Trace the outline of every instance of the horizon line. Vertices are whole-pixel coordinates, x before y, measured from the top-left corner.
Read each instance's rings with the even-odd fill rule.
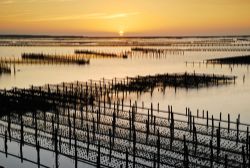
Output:
[[[250,37],[250,34],[234,35],[138,35],[120,36],[97,36],[85,35],[87,36],[81,35],[61,35],[39,34],[0,34],[0,38],[22,38],[212,38],[218,37],[216,38],[223,37]]]

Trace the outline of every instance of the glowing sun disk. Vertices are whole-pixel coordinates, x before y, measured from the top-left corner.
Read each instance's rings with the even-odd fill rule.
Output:
[[[120,36],[123,36],[124,35],[124,31],[122,30],[120,30],[119,33]]]

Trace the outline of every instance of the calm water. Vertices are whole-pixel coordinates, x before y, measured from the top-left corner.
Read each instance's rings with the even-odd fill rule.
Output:
[[[235,75],[238,77],[235,84],[224,86],[196,89],[177,89],[177,93],[171,88],[167,88],[165,94],[156,90],[152,96],[148,92],[138,97],[132,94],[129,96],[133,101],[137,100],[139,105],[143,100],[148,107],[152,101],[155,105],[159,102],[161,109],[167,109],[167,105],[173,105],[173,110],[184,113],[186,107],[190,107],[192,110],[201,109],[207,110],[218,118],[221,111],[225,120],[229,112],[234,120],[239,113],[241,116],[241,122],[250,123],[250,108],[249,104],[250,96],[250,74],[248,66],[235,66],[231,68],[229,65],[222,65],[186,64],[185,62],[201,61],[212,58],[233,56],[250,54],[250,52],[185,52],[185,55],[169,54],[165,55],[165,57],[160,59],[140,56],[140,53],[133,53],[133,56],[126,59],[111,59],[107,58],[91,59],[90,64],[85,66],[67,65],[16,65],[17,73],[9,75],[0,75],[0,88],[27,87],[34,85],[55,84],[63,82],[86,81],[90,79],[95,79],[121,77],[165,73],[190,72],[216,74]],[[0,57],[20,57],[21,53],[28,52],[58,54],[73,54],[75,49],[87,49],[112,52],[122,52],[130,50],[130,47],[74,47],[0,47]],[[21,165],[19,160],[13,163],[14,157],[5,158],[4,154],[0,154],[1,165],[9,167],[36,167],[36,166],[25,162]],[[61,167],[73,167],[73,163],[65,158],[60,158],[63,166]],[[24,149],[29,151],[26,154],[32,156],[32,152],[35,153],[32,149]],[[15,152],[15,143],[12,144],[10,150]],[[50,157],[41,153],[41,160],[45,160],[45,157]],[[242,81],[245,74],[245,82]],[[54,163],[48,163],[49,167]],[[0,146],[1,151],[4,146]]]

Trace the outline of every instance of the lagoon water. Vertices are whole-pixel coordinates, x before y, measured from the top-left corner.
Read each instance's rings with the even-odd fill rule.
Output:
[[[167,88],[165,94],[155,89],[152,96],[148,93],[144,93],[138,97],[134,94],[130,94],[130,99],[134,101],[137,100],[139,105],[143,101],[148,108],[151,102],[156,105],[159,101],[160,109],[167,109],[168,104],[173,106],[173,111],[184,112],[186,107],[190,107],[192,111],[201,110],[208,110],[210,115],[214,115],[217,119],[222,111],[222,118],[226,119],[229,112],[233,121],[240,113],[241,117],[241,122],[250,123],[250,74],[248,65],[216,65],[192,63],[193,62],[201,62],[207,59],[213,58],[234,56],[249,55],[250,52],[236,52],[230,51],[224,52],[216,51],[206,52],[188,51],[183,54],[177,54],[169,53],[160,58],[148,57],[137,52],[132,53],[127,59],[111,58],[96,58],[90,59],[90,64],[82,66],[74,65],[16,65],[16,74],[6,75],[4,74],[0,75],[0,89],[9,89],[13,87],[26,88],[32,85],[38,86],[48,84],[57,84],[63,82],[86,81],[90,79],[98,80],[102,78],[108,78],[132,76],[167,73],[183,73],[181,72],[233,75],[237,76],[235,84],[196,89],[179,89],[175,92],[174,88]],[[130,46],[49,46],[0,46],[0,57],[21,57],[21,54],[27,52],[55,54],[73,54],[75,49],[83,49],[112,52],[121,52],[130,51]],[[8,167],[37,167],[29,163],[19,164],[20,161],[10,157],[6,160],[4,154],[0,154],[1,165]],[[74,167],[73,164],[66,164],[72,162],[60,157],[63,167]],[[25,149],[29,151],[28,155],[32,156],[32,149]],[[53,164],[52,162],[47,164],[50,168]],[[154,41],[162,41],[162,39],[154,39]],[[14,151],[14,141],[11,150]],[[157,46],[145,46],[148,47],[153,47],[157,48]],[[167,48],[162,45],[160,48]],[[186,39],[195,41],[196,39]],[[4,146],[0,146],[1,151]],[[0,138],[0,142],[4,140]],[[49,157],[45,155],[41,157]],[[133,40],[138,42],[138,39]],[[245,75],[245,80],[242,79]],[[12,164],[13,159],[15,162]],[[142,39],[146,41],[147,39]]]

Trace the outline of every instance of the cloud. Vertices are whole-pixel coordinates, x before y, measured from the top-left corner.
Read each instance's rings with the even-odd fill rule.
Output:
[[[0,3],[1,4],[8,5],[9,4],[13,4],[15,2],[12,0],[5,0],[1,2]]]
[[[124,18],[130,16],[137,15],[140,13],[138,12],[132,12],[128,13],[115,13],[111,14],[103,13],[97,13],[81,14],[77,15],[61,16],[52,17],[42,18],[35,19],[29,20],[27,20],[32,22],[49,21],[56,21],[73,20],[90,19],[111,19]]]
[[[0,0],[0,4],[11,4],[19,2],[16,0]],[[44,2],[54,2],[52,1],[57,2],[70,2],[74,0],[41,0]],[[22,3],[27,3],[40,2],[38,1],[42,2],[39,0],[22,0]]]
[[[130,16],[137,15],[140,13],[138,12],[134,12],[130,13],[118,13],[109,15],[105,15],[97,17],[97,19],[110,19],[121,18]]]
[[[0,15],[0,19],[7,19],[7,20],[15,18],[19,18],[25,16],[31,15],[32,13],[32,11],[28,10],[24,10],[19,12],[8,14]]]

